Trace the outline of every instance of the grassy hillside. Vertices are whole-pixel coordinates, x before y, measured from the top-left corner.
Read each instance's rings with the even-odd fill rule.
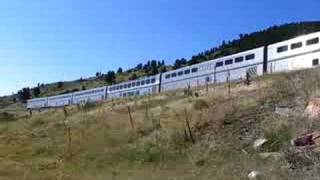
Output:
[[[276,180],[282,179],[299,180],[304,179],[309,180],[318,178],[319,152],[312,149],[306,149],[301,153],[289,143],[291,139],[303,133],[315,130],[320,126],[320,121],[312,121],[302,114],[309,99],[320,95],[320,76],[319,69],[295,72],[288,74],[280,74],[265,76],[257,79],[249,86],[240,83],[236,84],[230,84],[230,95],[227,83],[210,87],[208,92],[204,89],[193,89],[192,96],[188,96],[179,91],[135,99],[127,99],[97,104],[89,104],[84,107],[77,106],[69,107],[65,110],[61,109],[47,110],[40,112],[34,112],[33,117],[28,117],[26,112],[21,112],[14,117],[7,114],[0,116],[0,178],[5,180],[9,179],[56,180],[95,180],[104,179],[122,180],[126,179],[139,180],[143,179],[150,180],[178,179],[199,180],[247,179],[248,173],[254,170],[262,173],[261,179]],[[269,141],[257,151],[253,147],[254,141],[259,138],[265,138]],[[289,107],[288,114],[280,115],[274,111],[276,106]],[[131,122],[128,106],[132,117]]]

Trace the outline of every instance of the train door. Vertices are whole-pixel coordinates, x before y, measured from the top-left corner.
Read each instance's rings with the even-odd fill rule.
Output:
[[[156,94],[158,89],[156,88],[158,87],[154,86],[152,88],[152,94]]]

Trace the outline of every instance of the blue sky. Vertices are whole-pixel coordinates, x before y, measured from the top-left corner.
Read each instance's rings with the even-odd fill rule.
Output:
[[[316,0],[270,0],[266,1],[242,0],[152,0],[148,1],[144,0],[39,0],[26,1],[22,0],[2,0],[0,6],[0,95],[10,94],[24,87],[34,86],[38,83],[48,83],[57,81],[72,80],[82,77],[92,76],[98,71],[105,72],[109,70],[115,70],[119,67],[128,68],[149,59],[164,59],[167,63],[171,63],[178,58],[188,58],[197,53],[220,44],[222,40],[236,39],[240,33],[247,33],[266,28],[272,25],[300,21],[320,20],[320,2]]]

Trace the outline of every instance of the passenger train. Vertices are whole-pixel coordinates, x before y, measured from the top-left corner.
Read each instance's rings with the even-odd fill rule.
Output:
[[[149,77],[145,77],[140,79],[103,87],[61,95],[51,97],[39,98],[28,100],[27,105],[27,109],[35,109],[55,107],[59,107],[87,102],[93,102],[135,96],[141,96],[190,87],[204,86],[204,85],[224,82],[245,79],[248,74],[251,76],[260,76],[267,73],[275,73],[315,67],[319,65],[320,53],[320,32],[301,36],[274,44],[254,49],[228,56],[185,67],[175,70]]]

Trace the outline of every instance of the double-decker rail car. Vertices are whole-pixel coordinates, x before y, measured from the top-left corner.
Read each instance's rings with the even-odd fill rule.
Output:
[[[65,94],[54,96],[48,98],[48,107],[59,107],[63,106],[70,105],[72,104],[72,100],[73,94],[71,93],[67,94]]]
[[[99,88],[91,89],[77,92],[73,93],[73,97],[72,102],[73,104],[77,104],[91,102],[96,102],[105,100],[107,95],[106,92],[107,87],[101,87]]]
[[[320,53],[320,45],[319,41],[320,37],[320,32],[309,34],[308,35],[300,36],[296,38],[281,42],[268,46],[268,73],[296,70],[300,69],[309,68],[319,65]]]
[[[42,108],[47,107],[48,99],[46,96],[45,98],[41,98],[31,99],[27,101],[27,109],[38,109]]]
[[[259,48],[243,52],[233,55],[217,59],[187,67],[168,72],[162,74],[161,87],[161,91],[167,91],[190,87],[203,86],[208,84],[225,82],[228,80],[233,81],[231,80],[245,79],[248,72],[252,76],[262,75],[263,73],[264,47]]]
[[[109,99],[114,99],[124,97],[141,96],[149,94],[153,94],[158,93],[159,89],[160,79],[160,74],[154,76],[146,77],[136,80],[129,81],[110,86],[108,86],[108,92],[107,90],[108,98]]]

